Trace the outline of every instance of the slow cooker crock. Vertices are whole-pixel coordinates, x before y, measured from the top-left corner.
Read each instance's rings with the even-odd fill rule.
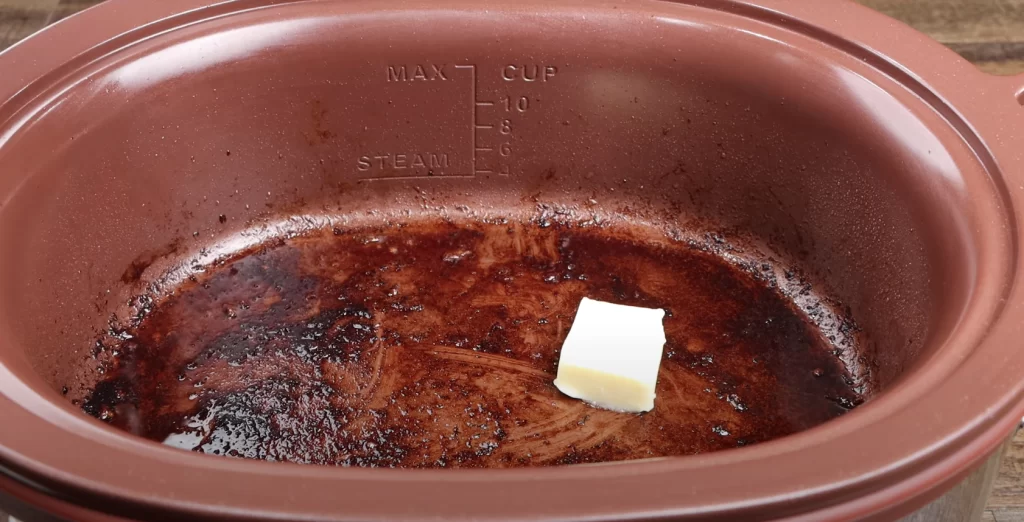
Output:
[[[112,0],[45,30],[0,55],[0,419],[0,467],[4,495],[63,517],[337,520],[508,519],[887,519],[911,512],[941,494],[995,452],[1024,414],[1024,352],[1020,348],[1024,293],[1018,283],[1020,199],[1024,193],[1024,79],[987,77],[951,52],[909,28],[853,3],[758,0],[491,2],[235,0]],[[330,468],[205,457],[128,436],[85,416],[60,395],[111,312],[149,284],[171,281],[183,262],[203,263],[273,236],[353,216],[394,216],[428,210],[466,215],[525,214],[591,199],[621,216],[693,230],[713,230],[789,260],[847,305],[863,330],[880,390],[867,404],[836,420],[784,439],[712,454],[598,465],[515,470],[397,470]],[[156,252],[141,281],[121,279],[135,259]],[[507,134],[495,110],[508,110],[516,130]]]

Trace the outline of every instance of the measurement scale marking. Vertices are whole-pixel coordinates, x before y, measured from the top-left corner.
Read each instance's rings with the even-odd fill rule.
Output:
[[[471,133],[472,149],[471,158],[472,168],[471,172],[473,176],[479,173],[487,173],[477,169],[477,152],[480,150],[477,145],[477,129],[482,129],[491,128],[494,126],[483,126],[478,123],[477,116],[477,106],[493,105],[493,102],[480,102],[477,98],[478,89],[477,68],[475,64],[469,65],[456,65],[455,69],[469,69],[471,73],[472,93],[472,98]]]

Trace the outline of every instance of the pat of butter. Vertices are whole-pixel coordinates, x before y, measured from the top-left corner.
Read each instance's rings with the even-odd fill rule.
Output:
[[[561,351],[555,386],[566,395],[583,400],[597,407],[624,412],[644,412],[653,409],[657,376],[666,339],[662,322],[665,311],[609,303],[583,298]]]

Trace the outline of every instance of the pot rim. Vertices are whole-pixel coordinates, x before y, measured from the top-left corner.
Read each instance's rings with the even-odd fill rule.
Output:
[[[950,477],[964,473],[997,447],[1024,416],[1024,350],[1016,350],[1024,327],[1012,318],[1024,316],[1024,288],[1016,279],[1024,270],[1018,246],[1024,213],[1024,109],[1016,99],[1024,89],[1024,78],[988,77],[944,47],[900,23],[848,1],[802,2],[787,0],[681,0],[677,3],[725,12],[810,36],[869,62],[867,66],[908,87],[937,109],[970,145],[992,177],[993,191],[1001,194],[1004,207],[985,215],[1007,228],[1011,244],[987,266],[995,271],[987,294],[972,299],[992,302],[984,320],[951,335],[941,355],[869,404],[825,425],[785,438],[746,448],[696,456],[588,466],[514,470],[401,470],[345,469],[214,458],[191,454],[126,435],[81,414],[53,392],[22,380],[0,361],[0,415],[8,426],[32,427],[4,431],[0,440],[0,472],[51,496],[104,512],[135,516],[154,513],[223,518],[411,519],[430,518],[429,506],[465,504],[467,519],[546,517],[556,519],[653,518],[672,515],[733,516],[768,506],[782,516],[847,519],[876,515],[893,505],[925,504]],[[32,104],[42,90],[62,80],[60,74],[147,37],[190,24],[251,9],[305,3],[311,0],[111,0],[52,26],[0,55],[0,114]],[[796,489],[784,462],[795,453],[815,454],[823,465],[801,472],[805,486]],[[716,503],[704,504],[694,501],[715,488],[739,492]],[[654,0],[633,4],[637,10],[670,4]],[[470,0],[448,0],[467,9],[483,8]],[[253,495],[252,491],[280,491],[276,499]],[[611,3],[565,0],[589,8]],[[875,440],[889,440],[891,444],[879,448]],[[97,482],[95,469],[107,470]],[[408,0],[401,6],[430,3]],[[902,415],[913,406],[916,416]],[[691,487],[680,494],[678,483]],[[403,503],[383,501],[397,496]]]

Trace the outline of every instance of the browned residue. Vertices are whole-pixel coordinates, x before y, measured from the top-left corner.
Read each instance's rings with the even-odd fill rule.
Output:
[[[121,355],[87,402],[85,410],[137,434],[161,441],[175,433],[178,445],[213,454],[336,465],[427,467],[506,467],[603,461],[715,451],[784,436],[830,420],[861,402],[851,376],[819,332],[765,281],[693,246],[597,228],[571,228],[549,223],[465,224],[432,221],[377,228],[336,229],[245,253],[181,288],[153,310],[120,346]],[[561,395],[552,385],[560,345],[583,296],[619,303],[667,309],[666,344],[654,412],[636,416],[599,410]]]

